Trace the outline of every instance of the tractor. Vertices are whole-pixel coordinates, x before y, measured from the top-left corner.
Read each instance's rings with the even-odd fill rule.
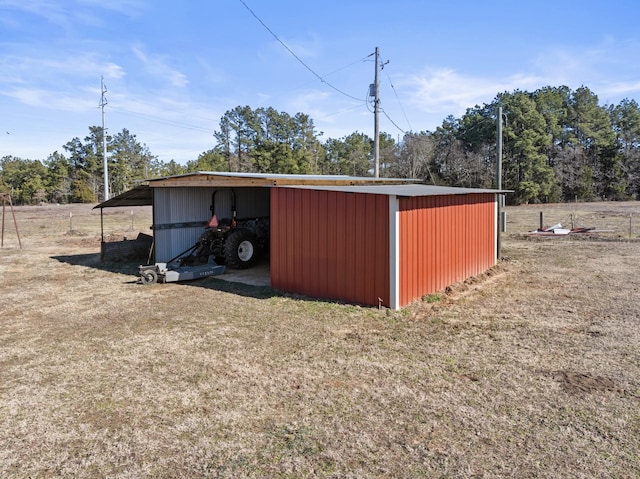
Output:
[[[212,215],[197,243],[166,263],[157,263],[153,265],[144,265],[139,266],[140,283],[147,284],[194,279],[224,273],[224,265],[231,268],[242,269],[251,267],[260,255],[268,251],[270,227],[269,218],[265,217],[237,219],[236,210],[236,196],[234,190],[230,190],[232,203],[231,208],[232,217],[218,220],[215,210],[215,201],[217,190],[212,195],[212,202],[210,208]]]
[[[217,190],[212,195],[212,202],[210,208],[213,215],[197,243],[202,247],[195,250],[196,257],[200,257],[200,261],[206,261],[209,255],[213,256],[216,262],[235,269],[244,269],[252,266],[260,255],[268,251],[269,243],[270,224],[268,217],[238,219],[236,209],[236,196],[234,190],[230,190],[232,202],[231,209],[232,217],[218,220],[215,210],[215,201]],[[189,261],[189,257],[184,260]]]

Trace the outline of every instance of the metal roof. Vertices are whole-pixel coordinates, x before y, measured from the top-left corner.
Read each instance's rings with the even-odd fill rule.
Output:
[[[365,185],[343,186],[307,185],[297,186],[293,185],[284,187],[292,188],[311,189],[325,191],[331,191],[353,193],[376,194],[391,196],[407,197],[430,196],[456,195],[479,194],[502,194],[512,192],[508,190],[485,189],[469,188],[464,188],[441,186],[417,184],[407,184],[403,185]]]
[[[159,178],[148,179],[149,185],[153,187],[228,187],[261,186],[310,185],[346,185],[369,184],[409,184],[418,182],[421,180],[401,178],[384,178],[360,177],[341,175],[300,175],[261,173],[214,172],[199,171],[190,173]]]
[[[134,187],[134,188],[101,203],[95,206],[93,209],[100,208],[118,207],[125,206],[143,206],[152,205],[152,190],[147,184]]]
[[[295,175],[256,173],[218,172],[196,172],[186,174],[150,179],[146,183],[97,205],[93,208],[103,208],[127,206],[144,206],[152,204],[152,187],[234,187],[267,186],[310,189],[356,193],[391,195],[402,197],[476,194],[486,193],[501,194],[511,192],[510,190],[463,188],[417,184],[417,179],[357,177],[342,175]]]
[[[281,179],[308,181],[324,181],[328,180],[333,181],[343,181],[347,180],[372,182],[376,183],[395,182],[411,182],[422,181],[417,179],[397,178],[387,178],[361,177],[345,175],[324,175],[292,174],[261,173],[239,172],[200,171],[199,171],[182,174],[148,179],[145,181],[159,181],[171,178],[180,178],[196,176],[230,177],[235,178],[262,179],[272,179],[276,180]]]

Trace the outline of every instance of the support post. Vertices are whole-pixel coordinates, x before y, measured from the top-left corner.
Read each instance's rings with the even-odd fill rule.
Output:
[[[0,193],[0,196],[2,199],[3,204],[2,209],[2,232],[0,242],[0,247],[3,247],[4,243],[5,218],[5,206],[8,199],[13,219],[17,237],[19,244],[20,249],[22,249],[22,245],[18,227],[16,218],[10,194],[6,193]]]

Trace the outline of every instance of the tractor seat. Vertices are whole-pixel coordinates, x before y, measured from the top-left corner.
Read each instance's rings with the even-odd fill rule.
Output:
[[[228,218],[224,218],[220,220],[218,220],[217,215],[214,214],[210,221],[208,222],[207,226],[208,228],[219,229],[225,229],[231,227],[232,223],[232,219]]]

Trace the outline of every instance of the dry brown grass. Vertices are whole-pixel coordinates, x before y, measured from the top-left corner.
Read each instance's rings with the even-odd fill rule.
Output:
[[[509,208],[509,233],[503,240],[505,260],[492,271],[396,313],[279,295],[267,289],[233,285],[214,278],[187,284],[135,285],[135,265],[99,264],[99,213],[75,206],[71,235],[67,207],[16,210],[25,248],[20,251],[8,223],[0,261],[0,478],[98,477],[136,478],[251,477],[520,477],[640,477],[640,319],[638,301],[640,282],[640,242],[619,240],[628,230],[610,236],[611,241],[529,240],[510,236],[537,227],[539,207]],[[110,214],[106,232],[118,236],[130,230],[130,209]],[[148,232],[149,211],[135,212],[135,228]],[[627,208],[640,212],[637,203],[618,204],[623,225]],[[583,218],[591,211],[604,205],[579,205]]]

